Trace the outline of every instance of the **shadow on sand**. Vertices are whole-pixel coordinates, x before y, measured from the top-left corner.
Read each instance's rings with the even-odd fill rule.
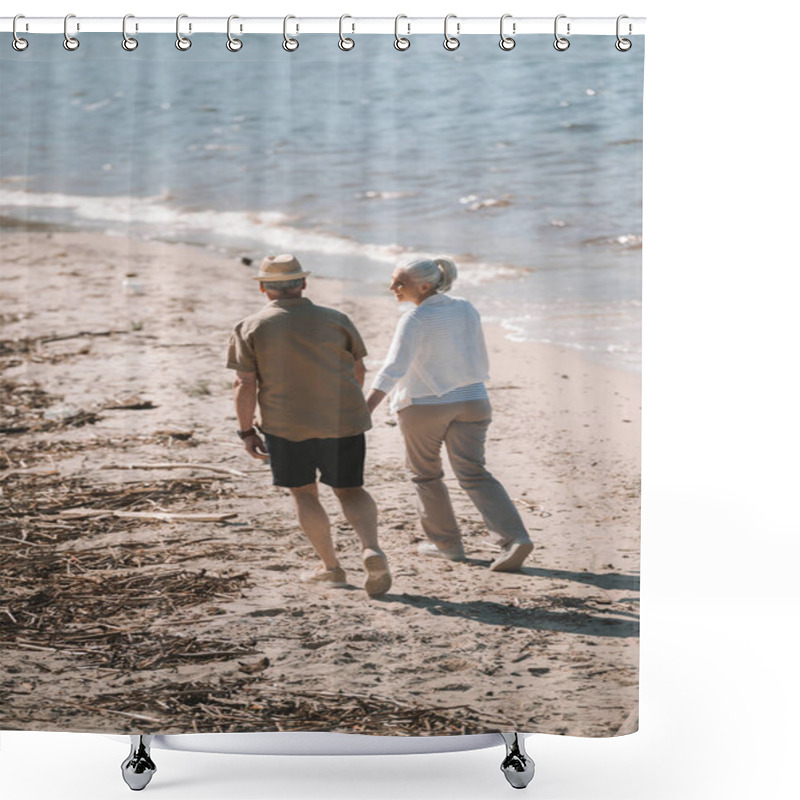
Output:
[[[614,616],[605,616],[589,603],[579,598],[542,598],[540,606],[535,608],[520,608],[486,600],[459,602],[419,595],[405,594],[397,595],[389,594],[381,599],[385,602],[396,602],[423,609],[434,615],[458,617],[490,625],[517,627],[521,629],[554,631],[595,636],[634,638],[639,636],[639,620],[628,612],[613,611]],[[565,610],[555,609],[558,604]]]

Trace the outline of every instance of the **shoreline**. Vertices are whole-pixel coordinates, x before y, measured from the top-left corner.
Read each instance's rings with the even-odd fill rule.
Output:
[[[512,310],[501,319],[487,323],[502,329],[504,338],[510,341],[545,345],[576,352],[589,362],[641,376],[641,360],[632,361],[613,357],[610,350],[595,349],[578,344],[558,343],[527,338],[520,331],[519,321]],[[94,230],[76,228],[73,224],[43,221],[29,221],[10,216],[0,216],[0,229],[15,232],[49,232],[108,238],[128,238],[121,232],[105,229]],[[140,242],[192,248],[215,257],[238,261],[244,257],[252,257],[257,250],[256,246],[249,248],[241,244],[181,241],[141,235],[130,238]],[[306,253],[301,247],[297,251],[302,262],[342,261],[343,256],[339,253]],[[499,273],[495,276],[498,281],[516,280],[530,272],[530,268],[517,266],[511,275],[504,275],[502,265],[498,265]],[[365,288],[370,298],[377,298],[382,282],[368,283]],[[340,281],[347,285],[357,282],[346,277],[326,276],[313,276],[317,279]],[[467,284],[467,294],[472,295],[477,288],[486,284],[486,280]],[[393,265],[388,259],[382,265],[388,281]],[[364,253],[351,256],[356,261],[370,261]],[[457,261],[464,257],[472,267],[485,265],[471,263],[468,256],[455,256]],[[396,261],[410,254],[398,249]],[[383,249],[392,250],[396,245],[385,245]],[[361,243],[363,249],[368,250],[372,245]],[[474,302],[475,297],[467,297]]]
[[[640,375],[590,362],[575,350],[542,343],[510,341],[500,325],[486,325],[494,413],[486,462],[518,503],[536,546],[522,573],[499,575],[485,569],[492,556],[476,511],[446,471],[470,560],[463,566],[415,556],[420,536],[398,430],[384,403],[376,412],[368,439],[366,484],[379,506],[381,537],[396,583],[384,602],[364,599],[355,536],[322,490],[352,589],[313,591],[296,577],[315,563],[284,491],[267,484],[268,472],[246,457],[237,438],[224,351],[231,326],[263,303],[245,266],[197,247],[86,233],[3,231],[3,400],[19,433],[8,434],[3,466],[4,503],[14,490],[7,534],[34,560],[45,551],[63,598],[79,576],[114,582],[147,576],[180,598],[184,580],[193,601],[184,612],[157,601],[143,605],[130,647],[109,637],[124,619],[97,601],[104,614],[32,627],[19,608],[33,607],[24,582],[15,584],[9,611],[18,624],[4,632],[3,727],[45,730],[137,731],[136,717],[169,718],[173,730],[269,730],[263,698],[301,696],[331,717],[326,694],[343,689],[397,712],[422,704],[442,718],[421,715],[410,729],[395,721],[395,735],[432,735],[458,726],[445,709],[458,707],[471,732],[490,732],[513,721],[518,730],[591,736],[618,735],[636,730]],[[395,300],[358,296],[356,284],[311,276],[307,297],[348,313],[367,344],[370,373],[382,362],[398,315]],[[65,524],[58,509],[90,502],[99,507],[238,514],[228,522],[196,524],[103,517]],[[219,721],[198,708],[158,710],[175,696],[175,684],[194,685],[210,707],[221,693],[253,714]],[[171,472],[128,467],[147,462],[209,463],[245,474],[221,476],[189,468]],[[146,631],[163,631],[162,659],[147,650]],[[356,720],[320,721],[321,728],[356,733]],[[189,632],[211,656],[192,655]],[[74,656],[64,652],[59,637],[72,637]],[[84,682],[96,670],[96,690]]]

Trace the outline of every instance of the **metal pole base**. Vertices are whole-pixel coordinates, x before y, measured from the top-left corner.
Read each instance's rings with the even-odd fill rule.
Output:
[[[150,745],[154,737],[146,735],[131,735],[131,750],[129,755],[121,765],[123,779],[130,788],[135,791],[143,790],[149,783],[156,771],[156,766],[150,755]]]
[[[506,756],[500,767],[508,782],[513,788],[520,789],[526,788],[535,775],[535,764],[525,750],[523,736],[517,733],[502,733],[506,748]]]

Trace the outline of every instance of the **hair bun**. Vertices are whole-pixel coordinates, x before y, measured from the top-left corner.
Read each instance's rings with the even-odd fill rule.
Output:
[[[456,266],[452,259],[446,256],[430,256],[426,255],[422,257],[413,257],[401,263],[399,267],[407,272],[413,281],[419,284],[428,284],[438,293],[448,292],[458,274]]]
[[[447,292],[452,286],[458,274],[457,268],[455,262],[450,258],[446,256],[438,256],[433,259],[441,275],[441,279],[436,288],[438,292]]]

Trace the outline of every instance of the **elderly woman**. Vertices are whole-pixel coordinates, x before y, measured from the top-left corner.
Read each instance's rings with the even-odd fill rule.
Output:
[[[488,357],[479,314],[467,300],[446,295],[458,274],[455,263],[447,257],[412,259],[393,271],[390,288],[398,301],[414,304],[400,319],[386,360],[373,383],[367,401],[371,412],[391,391],[390,406],[397,414],[405,444],[407,461],[417,493],[421,524],[429,541],[421,543],[419,552],[462,562],[465,558],[463,542],[443,477],[441,450],[443,443],[458,481],[479,511],[501,552],[489,568],[494,571],[516,571],[534,548],[520,516],[503,486],[486,470],[484,454],[486,435],[491,419],[491,407],[484,382],[488,377]]]

